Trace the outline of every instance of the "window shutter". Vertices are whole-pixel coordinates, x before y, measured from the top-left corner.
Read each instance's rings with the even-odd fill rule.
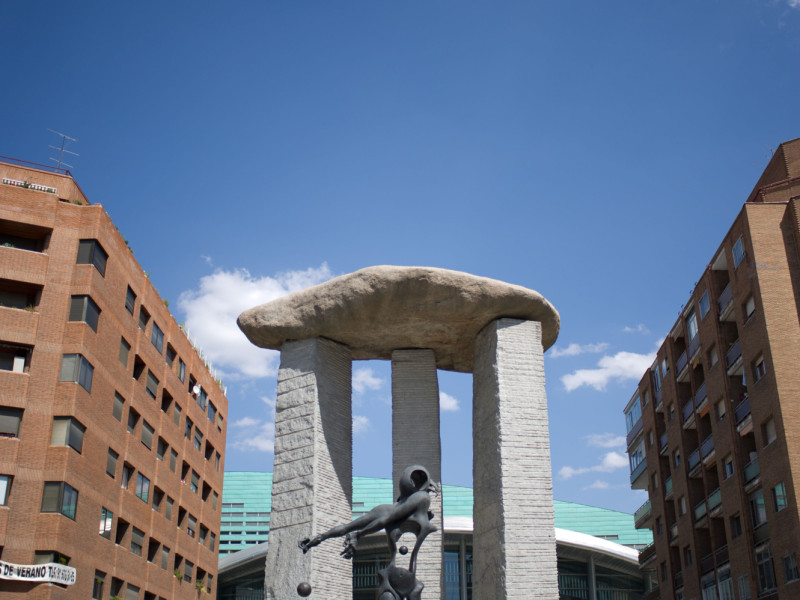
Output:
[[[62,358],[61,370],[59,380],[62,381],[71,381],[73,382],[77,380],[76,373],[78,361],[78,355],[74,354],[64,354]]]
[[[60,493],[61,484],[58,482],[45,482],[44,486],[41,512],[58,512],[59,510],[58,502]]]
[[[79,245],[77,259],[77,264],[91,264],[92,249],[94,246],[94,240],[80,240]]]
[[[73,419],[69,419],[69,445],[79,453],[82,451],[82,445],[85,428],[80,423]]]
[[[53,426],[51,438],[51,445],[65,445],[67,444],[70,419],[66,417],[55,417],[53,420]]]
[[[19,432],[19,428],[22,416],[22,410],[8,407],[0,407],[0,435],[9,435],[17,438]]]
[[[69,314],[68,321],[83,321],[84,306],[86,302],[86,296],[71,296]]]

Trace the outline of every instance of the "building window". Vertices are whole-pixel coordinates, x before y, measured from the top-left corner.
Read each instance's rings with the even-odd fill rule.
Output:
[[[0,345],[0,370],[17,373],[24,373],[29,364],[31,348],[13,344],[6,344],[4,343]]]
[[[127,586],[126,591],[125,600],[138,600],[139,596],[140,588],[129,583]]]
[[[194,430],[194,440],[193,444],[196,449],[200,450],[202,446],[203,435],[202,434],[199,430],[199,428],[195,427]]]
[[[160,437],[159,436],[157,446],[157,460],[163,461],[168,448],[167,441]]]
[[[9,475],[0,475],[0,506],[7,506],[13,477]]]
[[[115,478],[117,461],[120,455],[112,449],[108,448],[107,465],[106,472],[112,479]]]
[[[192,439],[192,435],[193,423],[189,418],[187,415],[185,422],[185,438],[188,439]]]
[[[63,354],[59,381],[79,383],[87,392],[91,392],[92,382],[94,367],[80,354]]]
[[[129,409],[127,424],[127,431],[131,434],[135,434],[138,423],[140,416],[137,411],[132,408]]]
[[[710,304],[707,290],[700,299],[699,302],[700,316],[702,320],[708,312],[710,308]]]
[[[688,567],[692,565],[692,554],[690,546],[686,546],[683,553],[684,555],[684,565]]]
[[[749,575],[745,574],[738,577],[739,596],[740,600],[750,600],[752,597],[750,590]]]
[[[638,444],[635,449],[629,451],[630,472],[633,473],[636,469],[645,459],[645,453],[643,441],[642,439]]]
[[[83,435],[85,431],[85,427],[75,419],[71,417],[54,417],[51,438],[51,445],[58,446],[68,446],[80,454],[82,450]]]
[[[800,574],[795,553],[783,557],[782,561],[783,563],[784,577],[785,583],[787,583],[800,579]]]
[[[117,392],[115,392],[113,403],[112,412],[114,418],[121,422],[122,418],[124,403],[124,398]]]
[[[174,424],[178,426],[180,425],[181,411],[181,407],[175,401],[173,411],[173,420]]]
[[[754,529],[765,523],[767,519],[764,499],[762,489],[759,489],[751,494],[748,498],[753,526]]]
[[[148,323],[150,319],[150,314],[144,306],[140,306],[139,315],[139,320],[138,325],[140,329],[145,330]]]
[[[745,256],[745,252],[743,244],[743,238],[740,236],[736,241],[733,246],[732,250],[734,261],[734,268],[737,268]]]
[[[98,325],[100,310],[97,304],[87,295],[77,295],[71,297],[68,321],[73,322],[84,322],[90,326],[96,334]]]
[[[716,402],[716,410],[717,418],[720,422],[725,417],[726,413],[726,407],[724,398]]]
[[[708,357],[709,367],[713,367],[717,364],[719,359],[718,357],[718,353],[716,345],[713,345],[708,352]]]
[[[673,463],[676,468],[680,466],[681,462],[681,457],[680,450],[676,450],[673,454]]]
[[[81,239],[79,245],[76,264],[92,264],[104,278],[105,275],[108,255],[96,239]]]
[[[146,503],[150,502],[149,501],[150,480],[146,477],[139,473],[137,475],[136,492],[136,496]]]
[[[679,499],[679,513],[681,516],[686,514],[687,510],[687,505],[685,496],[681,496]]]
[[[154,429],[145,419],[142,426],[141,437],[142,442],[148,449],[148,450],[152,449],[152,445],[154,433]]]
[[[133,526],[131,537],[131,552],[138,556],[142,556],[142,552],[144,543],[144,532],[140,530]]]
[[[743,531],[742,528],[741,518],[739,514],[730,517],[730,521],[732,538],[735,538],[741,535]]]
[[[171,520],[172,513],[173,507],[174,502],[172,498],[168,496],[166,501],[165,510],[165,517],[168,521]]]
[[[733,457],[730,452],[723,460],[724,479],[731,477],[734,473],[734,466]]]
[[[125,307],[128,312],[132,315],[134,314],[136,295],[130,286],[128,286],[126,294]]]
[[[91,598],[94,600],[105,600],[103,593],[106,574],[100,571],[96,570],[95,572]]]
[[[197,400],[200,407],[204,412],[207,407],[208,399],[208,395],[204,388],[200,387]]]
[[[111,539],[111,533],[113,521],[113,513],[109,510],[102,506],[101,511],[101,515],[99,527],[99,535],[107,539]]]
[[[744,305],[745,321],[748,321],[755,312],[755,304],[753,296],[749,296]]]
[[[154,399],[157,397],[159,381],[152,372],[148,369],[146,388],[147,393]]]
[[[209,541],[209,549],[214,552],[215,547],[215,543],[216,537],[215,533],[211,532],[210,534]]]
[[[218,498],[218,494],[216,492],[212,492],[212,510],[216,511],[217,507]]]
[[[73,488],[65,482],[44,482],[41,512],[46,513],[51,512],[60,513],[74,520],[75,520],[78,497],[78,491]]]
[[[663,532],[663,523],[660,517],[656,517],[656,525],[655,530],[658,535],[661,535]]]
[[[194,566],[190,561],[186,560],[184,562],[184,581],[191,582],[193,574]]]
[[[763,360],[763,355],[759,355],[757,359],[754,361],[753,366],[754,381],[757,382],[766,374],[766,368],[764,358]]]
[[[698,324],[695,311],[696,310],[692,309],[686,318],[685,323],[686,321],[687,336],[689,341],[694,339],[698,332]]]
[[[168,567],[168,563],[170,551],[168,547],[162,545],[161,552],[161,568],[166,570]]]
[[[776,440],[776,429],[775,425],[774,418],[770,417],[762,426],[762,434],[764,442],[764,447],[770,444]]]
[[[668,407],[668,418],[670,422],[674,420],[675,418],[675,408],[674,403],[670,403]]]
[[[22,409],[15,408],[4,406],[0,406],[0,438],[17,438],[18,436],[23,413]]]
[[[130,345],[124,337],[121,337],[120,342],[119,356],[119,360],[127,369],[127,364],[131,347]]]
[[[783,482],[779,482],[772,490],[773,500],[773,504],[774,512],[778,512],[782,510],[787,507],[788,503],[785,486]]]
[[[123,466],[121,487],[124,489],[128,489],[131,479],[136,470],[130,465],[125,462]]]
[[[181,382],[185,382],[185,376],[186,366],[183,360],[179,358],[179,364],[178,375],[179,379]]]
[[[773,561],[769,547],[764,547],[761,549],[756,548],[756,561],[759,583],[759,592],[762,593],[775,589],[776,585],[774,571]]]
[[[164,336],[163,332],[154,321],[151,336],[151,342],[161,355],[163,351]]]
[[[193,470],[192,469],[191,476],[191,481],[190,486],[191,490],[195,493],[197,493],[199,488],[199,474]]]
[[[215,469],[218,473],[220,469],[221,456],[219,452],[215,452]]]
[[[641,418],[641,406],[639,397],[637,396],[628,410],[625,414],[626,420],[626,432],[630,432],[633,428],[639,421]]]
[[[178,455],[176,451],[172,448],[170,451],[170,460],[169,465],[170,471],[175,472]]]
[[[172,345],[168,343],[165,358],[166,364],[172,367],[172,366],[177,355],[175,350]]]
[[[217,410],[213,402],[209,402],[208,407],[208,411],[207,413],[209,421],[213,424],[214,423],[216,418]]]

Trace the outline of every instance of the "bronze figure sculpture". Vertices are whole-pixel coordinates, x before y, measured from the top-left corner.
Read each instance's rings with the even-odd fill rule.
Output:
[[[414,465],[405,469],[399,481],[399,496],[394,504],[379,505],[364,515],[344,525],[339,525],[311,539],[305,539],[298,543],[304,554],[313,547],[330,538],[344,536],[344,548],[341,555],[348,560],[354,556],[358,539],[381,530],[385,529],[390,552],[390,560],[386,567],[378,571],[378,600],[420,600],[424,584],[415,577],[417,555],[424,539],[438,528],[430,523],[434,516],[430,509],[430,492],[439,493],[439,488],[431,479],[426,467]],[[408,532],[416,535],[416,541],[410,557],[408,569],[396,566],[397,544],[402,534]]]

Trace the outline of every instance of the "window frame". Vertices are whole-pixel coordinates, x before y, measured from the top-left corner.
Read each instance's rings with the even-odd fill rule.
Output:
[[[135,312],[135,305],[137,297],[136,293],[133,290],[129,284],[126,292],[125,307],[126,309],[132,316]]]
[[[154,347],[158,350],[159,354],[163,354],[164,338],[164,333],[154,320],[151,332],[151,342]]]
[[[113,512],[106,508],[101,506],[101,512],[99,528],[99,534],[100,536],[110,540],[113,527]]]
[[[24,409],[16,407],[6,406],[0,406],[0,438],[9,438],[18,439],[21,426],[21,422],[24,414]]]
[[[98,329],[100,315],[102,311],[94,300],[88,295],[72,295],[70,299],[70,304],[68,314],[68,322],[82,322],[86,324],[96,333]]]
[[[98,240],[91,238],[87,238],[79,240],[78,251],[76,260],[76,264],[90,264],[95,267],[102,277],[105,277],[108,259],[108,254],[101,245]]]
[[[62,355],[62,359],[59,376],[59,382],[68,382],[77,383],[89,393],[91,393],[94,367],[81,353],[67,353]]]
[[[71,448],[79,454],[83,453],[82,452],[83,437],[87,428],[72,416],[55,416],[53,419],[50,446],[67,446]],[[57,426],[56,422],[64,422],[66,424]]]
[[[74,488],[64,481],[47,481],[43,483],[42,501],[40,513],[56,513],[61,514],[73,520],[76,520],[78,498],[79,494],[78,490]],[[55,496],[46,494],[48,489],[55,490]],[[69,502],[74,497],[74,503]],[[54,503],[52,507],[49,504]],[[48,506],[45,506],[47,502]]]
[[[151,483],[150,479],[145,476],[140,472],[137,472],[137,478],[135,492],[137,498],[149,505],[150,487]]]

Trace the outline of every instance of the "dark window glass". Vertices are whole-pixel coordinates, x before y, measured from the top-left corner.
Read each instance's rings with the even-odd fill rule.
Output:
[[[168,444],[163,438],[159,437],[157,445],[157,460],[163,460],[165,455],[168,448]]]
[[[176,451],[174,450],[170,450],[170,458],[169,467],[172,472],[175,472],[176,468],[176,464],[178,455]]]
[[[147,393],[154,399],[157,397],[159,381],[152,372],[148,369],[146,388]]]
[[[74,520],[75,519],[78,496],[78,492],[69,485],[64,482],[45,482],[44,485],[41,512],[58,512]]]
[[[92,594],[92,600],[105,600],[103,593],[106,574],[100,571],[95,571]]]
[[[97,332],[100,310],[97,304],[88,295],[77,295],[71,297],[70,307],[68,320],[72,322],[85,322],[91,327],[93,331]]]
[[[119,454],[112,449],[110,447],[108,451],[107,462],[107,468],[106,473],[113,478],[115,478],[117,461]]]
[[[144,542],[144,532],[140,530],[133,526],[131,536],[131,551],[138,556],[142,556],[142,550]],[[130,593],[130,584],[128,590]],[[138,596],[138,588],[137,590],[137,598]]]
[[[112,411],[114,418],[121,422],[122,418],[124,403],[124,399],[118,394],[120,393],[115,392]]]
[[[150,480],[139,472],[137,476],[136,492],[136,496],[148,504],[149,500]]]
[[[75,419],[71,417],[54,417],[53,422],[53,428],[51,438],[51,445],[65,445],[73,448],[76,452],[81,453],[82,449],[83,436],[85,431],[85,427]]]
[[[130,286],[128,286],[127,290],[125,303],[125,307],[132,316],[134,313],[135,303],[136,299],[136,295]]]
[[[145,420],[142,427],[141,440],[144,445],[149,449],[153,448],[152,447],[152,443],[153,439],[154,431],[153,427]]]
[[[90,264],[94,265],[103,277],[105,274],[108,255],[97,240],[91,239],[80,240],[76,264]]]
[[[79,383],[87,392],[91,392],[93,373],[94,367],[81,354],[64,354],[62,357],[62,362],[59,381],[69,381]]]
[[[119,353],[119,359],[122,364],[127,368],[127,364],[131,347],[129,343],[122,337],[121,337]]]
[[[103,537],[110,539],[111,537],[111,532],[113,521],[113,513],[109,510],[102,506],[101,511],[101,515],[99,527],[99,534]]]
[[[151,334],[151,342],[159,352],[159,353],[163,353],[164,334],[157,324],[154,321]]]
[[[148,311],[141,305],[139,313],[139,329],[145,330],[146,326],[150,319],[150,315]]]
[[[8,437],[13,438],[18,437],[20,425],[23,414],[23,410],[21,409],[3,406],[0,406],[0,437]]]
[[[172,366],[177,355],[173,347],[169,344],[167,344],[167,349],[165,357],[166,357],[166,364]]]

